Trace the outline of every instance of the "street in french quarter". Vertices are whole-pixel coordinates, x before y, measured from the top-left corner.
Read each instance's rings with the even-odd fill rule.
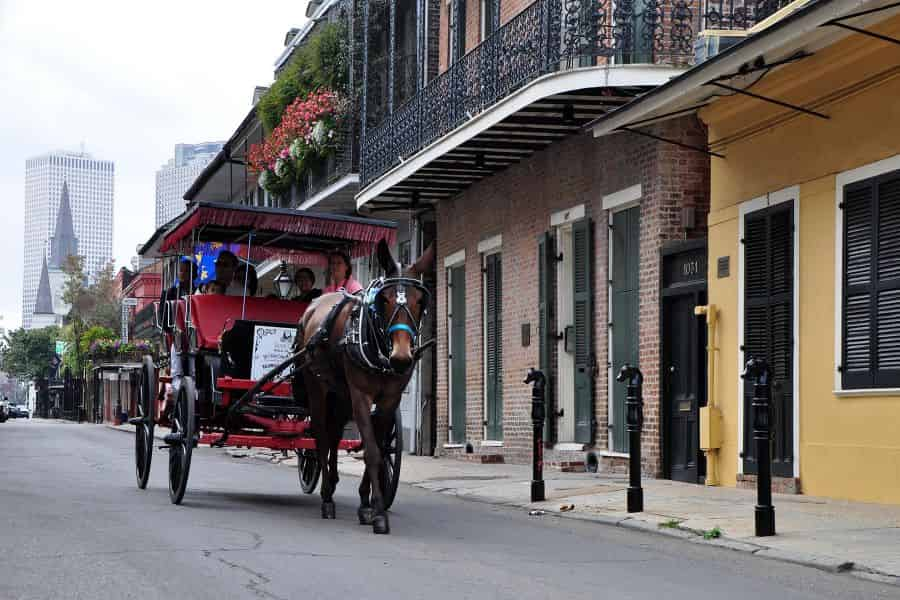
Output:
[[[580,520],[529,516],[527,510],[457,498],[401,484],[392,536],[373,536],[369,528],[359,525],[355,514],[357,477],[343,476],[337,496],[337,520],[321,520],[317,498],[300,493],[295,468],[231,456],[220,450],[202,449],[195,454],[192,485],[181,507],[169,503],[165,473],[166,453],[157,452],[158,467],[144,492],[133,486],[133,434],[98,425],[81,425],[35,419],[4,424],[0,437],[0,502],[4,507],[0,545],[0,599],[237,598],[510,598],[598,598],[861,599],[900,598],[897,587],[676,538]]]

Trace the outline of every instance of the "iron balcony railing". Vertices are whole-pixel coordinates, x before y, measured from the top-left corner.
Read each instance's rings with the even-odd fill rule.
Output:
[[[589,66],[613,64],[662,64],[686,66],[692,62],[694,38],[701,23],[701,0],[537,0],[497,30],[379,123],[366,131],[361,150],[361,182],[364,187],[404,160],[512,93],[545,74]]]
[[[772,15],[789,4],[792,0],[706,0],[704,6],[704,29],[719,30],[741,30],[750,28]]]

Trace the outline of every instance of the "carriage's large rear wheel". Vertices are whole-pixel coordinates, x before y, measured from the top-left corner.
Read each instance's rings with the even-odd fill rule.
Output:
[[[319,479],[321,471],[321,465],[318,458],[318,454],[315,450],[307,449],[297,450],[298,466],[298,472],[301,488],[305,494],[311,494],[315,492]]]
[[[137,409],[138,413],[136,422],[135,445],[136,478],[139,489],[145,489],[148,482],[152,459],[154,439],[154,408],[157,389],[156,370],[151,356],[144,356],[139,376]]]
[[[381,483],[385,509],[389,509],[395,498],[399,484],[403,447],[402,424],[401,414],[399,408],[395,412],[392,425],[386,433],[383,443],[382,458]]]
[[[173,504],[180,504],[185,494],[189,473],[196,426],[195,417],[196,388],[192,377],[184,376],[179,384],[171,421],[172,433],[166,438],[169,446],[169,485],[170,499]]]

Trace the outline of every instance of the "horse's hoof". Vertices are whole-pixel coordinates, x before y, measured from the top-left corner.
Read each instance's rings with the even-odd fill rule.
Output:
[[[384,513],[380,515],[375,515],[372,520],[373,530],[375,534],[390,534],[390,528],[388,518]]]
[[[369,507],[360,507],[358,510],[359,525],[372,525],[375,513],[373,508]]]
[[[336,513],[335,506],[334,502],[323,502],[321,507],[322,519],[336,519]]]

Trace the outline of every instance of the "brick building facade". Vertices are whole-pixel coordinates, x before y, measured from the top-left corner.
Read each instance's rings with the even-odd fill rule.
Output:
[[[466,303],[466,371],[466,440],[477,453],[501,455],[510,462],[526,462],[531,454],[530,388],[521,382],[528,368],[539,366],[539,345],[534,334],[528,346],[523,346],[522,324],[538,332],[538,237],[551,226],[551,214],[584,205],[584,215],[591,218],[594,239],[593,274],[593,345],[598,366],[608,364],[609,212],[603,208],[603,198],[640,184],[640,244],[639,361],[644,374],[644,423],[642,445],[645,471],[659,476],[662,469],[660,395],[660,263],[663,242],[705,236],[708,207],[709,159],[698,152],[624,133],[609,139],[595,139],[586,133],[563,141],[437,205],[438,249],[438,288],[436,314],[438,337],[437,425],[439,447],[446,453],[464,453],[466,447],[448,443],[449,405],[447,271],[443,268],[448,257],[465,255]],[[483,284],[479,242],[498,235],[501,239],[502,288],[502,379],[503,445],[484,445],[484,376],[483,353]],[[608,450],[609,377],[620,365],[597,369],[594,381],[594,417],[597,425],[593,445],[564,444],[565,450],[548,451],[547,463],[566,464],[583,462],[587,448],[597,450],[609,468],[622,461]],[[673,121],[657,128],[656,134],[688,144],[700,144],[706,132],[694,117]],[[695,208],[694,228],[683,228],[682,207]]]

